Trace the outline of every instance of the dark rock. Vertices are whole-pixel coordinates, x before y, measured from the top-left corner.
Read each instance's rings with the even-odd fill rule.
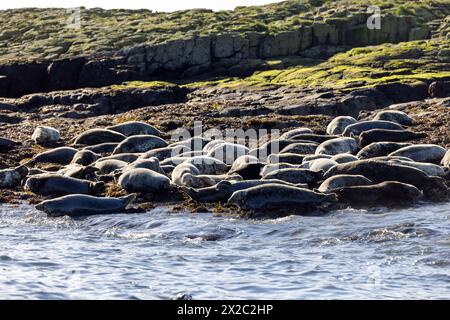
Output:
[[[428,95],[428,87],[426,83],[412,84],[405,84],[398,82],[386,84],[381,85],[377,85],[375,88],[384,94],[388,98],[396,102],[405,102],[425,99]]]
[[[82,68],[87,59],[84,58],[76,58],[72,59],[69,59],[52,62],[48,67],[48,90],[59,90],[72,89],[78,87],[79,78]]]

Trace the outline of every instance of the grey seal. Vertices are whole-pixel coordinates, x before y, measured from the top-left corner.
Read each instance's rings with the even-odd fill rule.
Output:
[[[234,181],[222,181],[213,186],[209,187],[201,188],[197,189],[184,187],[183,190],[194,200],[200,202],[224,202],[228,200],[234,192],[256,186],[276,183],[276,184],[296,186],[299,187],[308,187],[305,185],[299,185],[291,184],[287,182],[280,180],[274,179],[269,180],[256,180]]]
[[[70,164],[74,156],[79,150],[69,147],[60,147],[58,148],[52,149],[38,154],[33,157],[27,164],[32,165],[39,163],[50,163],[57,164],[66,165]]]
[[[355,118],[348,116],[339,116],[335,118],[327,125],[326,131],[328,135],[339,135],[343,133],[346,127],[352,124],[357,123],[357,121]]]
[[[413,121],[411,117],[410,117],[404,112],[396,110],[385,110],[377,113],[373,119],[374,120],[382,120],[394,122],[401,124],[399,125],[404,125],[409,126],[413,124]]]
[[[160,136],[161,132],[153,126],[144,122],[138,121],[130,121],[111,126],[106,128],[106,129],[118,132],[127,137],[138,135],[149,135]]]
[[[291,153],[284,153],[282,154],[272,154],[268,157],[267,162],[271,164],[282,163],[298,164],[298,165],[302,164],[304,159],[306,155],[302,155]]]
[[[121,174],[128,171],[129,170],[140,168],[148,169],[158,173],[161,174],[165,175],[165,173],[161,167],[158,159],[154,157],[155,158],[145,159],[138,159],[135,161],[122,168],[118,169],[114,174]]]
[[[389,154],[389,156],[401,156],[406,157],[418,162],[428,162],[438,164],[441,162],[446,152],[446,149],[440,146],[432,144],[416,144],[418,145],[413,145],[401,148]]]
[[[323,181],[319,187],[317,191],[324,192],[328,192],[338,188],[351,186],[366,185],[370,185],[374,183],[365,177],[361,175],[349,175],[343,174],[339,175],[333,176]]]
[[[304,157],[302,163],[305,163],[313,160],[320,159],[331,159],[332,157],[331,155],[321,154],[312,154],[314,155],[309,155]]]
[[[94,167],[99,169],[97,174],[105,174],[107,175],[111,173],[116,170],[123,168],[128,165],[128,163],[123,161],[113,159],[109,159],[111,160],[98,161],[93,164]]]
[[[315,134],[311,133],[309,134],[302,134],[296,135],[290,138],[291,139],[295,141],[299,140],[312,142],[317,143],[319,144],[323,142],[334,138],[338,138],[340,136],[334,135],[327,135]]]
[[[21,144],[17,142],[9,139],[0,137],[0,153],[5,153],[13,149],[18,145]]]
[[[313,154],[318,146],[318,144],[316,143],[310,142],[312,143],[294,143],[290,144],[284,148],[280,151],[280,154],[287,153],[291,153],[304,155]]]
[[[354,138],[348,137],[341,137],[325,141],[318,146],[315,152],[317,154],[323,154],[334,155],[344,153],[350,153],[352,154],[357,152],[358,148],[358,144]]]
[[[443,177],[447,174],[443,167],[440,166],[435,164],[429,163],[420,162],[408,161],[400,160],[396,159],[398,160],[388,160],[391,162],[404,165],[406,166],[410,166],[421,170],[430,176],[438,176]]]
[[[106,155],[107,154],[111,154],[118,145],[118,143],[102,143],[100,144],[94,145],[83,148],[83,150],[88,150],[98,154]]]
[[[100,159],[101,156],[89,150],[81,150],[76,153],[72,159],[71,164],[79,164],[85,166],[89,165]]]
[[[199,170],[200,174],[213,175],[226,173],[230,169],[225,163],[218,159],[212,157],[206,156],[197,156],[190,158],[186,159],[183,163],[187,163],[193,165]]]
[[[279,137],[282,139],[290,139],[294,137],[295,136],[302,134],[312,134],[313,132],[312,130],[306,127],[299,127],[301,128],[296,128],[288,131],[284,133]]]
[[[365,131],[360,134],[359,137],[360,146],[363,147],[369,145],[370,143],[387,141],[394,142],[405,142],[420,139],[425,137],[427,135],[424,133],[416,133],[412,131],[406,130],[397,130],[375,129],[370,129],[372,130]]]
[[[403,127],[397,123],[389,121],[379,120],[366,120],[368,121],[363,121],[352,124],[346,127],[343,133],[343,136],[347,136],[354,135],[359,136],[363,132],[374,129],[403,130]]]
[[[391,153],[397,150],[410,145],[412,145],[408,143],[390,142],[375,142],[366,146],[359,151],[356,156],[360,159],[365,159],[383,156],[386,156]]]
[[[124,189],[129,192],[139,192],[148,193],[159,192],[163,192],[169,189],[171,182],[169,178],[164,175],[148,169],[144,168],[137,168],[129,170],[122,174],[118,180],[119,185]]]
[[[127,138],[119,144],[113,152],[113,154],[128,153],[143,153],[153,149],[165,147],[167,146],[167,143],[161,138],[157,136],[149,135],[138,135],[136,136],[132,136]]]
[[[122,161],[127,163],[131,163],[141,158],[141,155],[140,154],[132,153],[122,153],[120,154],[103,157],[97,160],[97,162],[99,162],[109,160],[117,160]]]
[[[264,164],[260,162],[258,158],[249,155],[245,155],[236,159],[233,163],[231,168],[229,172],[231,174],[237,174],[241,176],[245,180],[259,179],[261,170],[264,166]]]
[[[450,150],[447,150],[447,151],[441,161],[441,165],[446,167],[450,167]]]
[[[296,184],[300,183],[304,184],[313,185],[318,181],[322,179],[323,172],[312,171],[307,169],[297,168],[288,168],[276,170],[267,174],[267,175],[263,176],[262,180],[273,179],[277,179]]]
[[[66,166],[58,171],[57,174],[79,179],[88,179],[86,180],[94,179],[96,175],[95,174],[99,169],[95,167],[91,166],[85,166],[78,164],[71,164],[67,166]]]
[[[110,130],[106,129],[90,129],[77,136],[74,141],[74,144],[79,145],[86,145],[91,146],[106,143],[119,143],[127,138],[125,136],[115,131]]]
[[[206,145],[207,144],[212,141],[211,139],[199,136],[195,136],[188,139],[172,143],[168,146],[172,147],[176,147],[181,146],[187,147],[191,150],[196,151],[202,151],[203,149]]]
[[[25,184],[25,189],[39,195],[46,196],[56,196],[72,194],[93,194],[101,191],[104,186],[104,182],[91,182],[87,180],[83,180],[64,176],[56,174],[38,174],[40,175],[35,175],[28,178]]]
[[[26,177],[29,171],[27,167],[23,165],[18,167],[0,170],[0,188],[12,188],[20,185],[22,180]]]
[[[360,159],[354,155],[348,153],[344,153],[342,154],[338,154],[331,157],[330,159],[337,162],[338,163],[346,163],[358,160]]]
[[[374,205],[379,206],[398,206],[409,205],[423,198],[423,193],[416,187],[412,185],[404,183],[392,181],[388,181],[373,185],[364,185],[344,187],[332,190],[338,196],[339,202],[347,203],[355,207],[370,207]]]
[[[305,188],[300,188],[286,185],[276,184],[268,184],[253,187],[246,189],[237,191],[233,193],[228,202],[236,205],[243,209],[257,210],[266,209],[282,209],[291,207],[313,206],[315,207],[325,202],[335,202],[337,197],[333,194],[324,194],[312,191]]]
[[[180,146],[170,147],[166,147],[153,149],[144,153],[140,156],[142,159],[146,159],[154,157],[158,158],[159,162],[169,158],[178,156],[183,153],[192,150],[186,146],[178,145]]]
[[[61,138],[60,134],[58,130],[54,128],[46,126],[38,126],[34,131],[31,138],[35,143],[42,145],[50,144],[58,142]]]
[[[449,191],[445,184],[445,180],[438,177],[430,177],[422,171],[416,168],[384,161],[369,159],[371,160],[360,160],[348,163],[340,164],[329,169],[324,175],[325,179],[339,174],[362,175],[375,183],[379,183],[387,181],[397,181],[413,185],[423,191],[428,198],[432,200],[439,200],[447,199],[449,195]]]
[[[203,151],[204,154],[208,154],[212,149],[221,144],[226,143],[226,141],[220,139],[216,139],[209,142],[204,146],[202,151]]]
[[[314,171],[321,171],[325,172],[326,171],[332,167],[338,164],[336,161],[329,159],[315,159],[317,160],[312,160],[309,166],[309,170]]]
[[[211,150],[207,154],[207,156],[215,158],[227,164],[232,165],[235,160],[241,156],[249,154],[249,149],[243,145],[230,143],[221,143],[211,148]]]
[[[76,195],[70,195],[50,200],[44,201],[36,205],[36,209],[44,212],[53,217],[64,216],[62,215],[75,216],[91,215],[102,214],[111,214],[124,211],[128,205],[135,200],[136,195],[132,194],[121,198],[104,198],[78,194]]]

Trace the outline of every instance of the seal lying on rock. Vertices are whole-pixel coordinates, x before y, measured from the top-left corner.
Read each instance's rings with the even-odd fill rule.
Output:
[[[289,139],[296,141],[299,140],[312,142],[320,144],[321,143],[331,139],[337,138],[340,136],[334,135],[324,135],[309,133],[311,134],[301,134],[293,136]]]
[[[93,164],[94,167],[98,169],[98,174],[103,174],[107,175],[111,173],[116,170],[123,168],[129,164],[123,161],[111,159],[111,160],[98,161]]]
[[[445,182],[442,178],[436,177],[430,177],[421,170],[411,167],[378,160],[360,160],[352,162],[338,165],[328,170],[324,175],[325,179],[339,174],[362,175],[375,183],[379,183],[387,181],[397,181],[413,185],[420,189],[431,200],[444,200],[448,198],[449,194],[449,189],[445,186]]]
[[[443,166],[450,167],[450,150],[447,150],[446,154],[444,156],[441,161],[441,165]]]
[[[151,135],[138,135],[136,136],[132,136],[127,138],[118,145],[113,152],[113,154],[128,153],[143,153],[153,149],[166,147],[167,143],[159,137]]]
[[[363,132],[374,129],[402,130],[404,128],[403,127],[397,123],[389,121],[379,120],[369,120],[367,121],[357,122],[346,127],[343,133],[343,136],[349,136],[352,134],[358,136]]]
[[[104,198],[77,194],[79,195],[70,195],[50,200],[44,201],[36,205],[36,209],[44,212],[53,217],[64,216],[62,215],[75,216],[91,215],[102,214],[111,214],[124,211],[129,204],[135,200],[136,195],[132,194],[121,198]]]
[[[441,162],[446,152],[446,149],[437,145],[431,144],[419,144],[417,145],[413,145],[401,148],[389,154],[389,156],[401,156],[406,157],[418,162],[426,162],[438,164]]]
[[[280,154],[289,153],[306,155],[307,154],[314,154],[315,151],[319,144],[315,143],[292,143],[287,146],[280,151]]]
[[[20,185],[22,180],[26,177],[29,171],[27,167],[25,166],[19,166],[19,167],[0,170],[0,188],[13,188]]]
[[[412,131],[406,130],[397,130],[375,129],[365,131],[360,134],[359,137],[360,146],[363,147],[375,142],[381,142],[385,141],[394,142],[404,142],[423,138],[427,135],[423,133],[416,133]]]
[[[408,143],[388,142],[376,142],[368,145],[363,148],[358,152],[356,156],[360,159],[365,159],[377,157],[382,156],[386,156],[391,153],[397,150],[410,145],[412,145]]]
[[[99,169],[95,167],[91,166],[85,166],[77,164],[71,164],[61,169],[56,174],[79,179],[91,179],[95,178],[95,174]]]
[[[108,160],[117,160],[122,161],[127,163],[131,163],[135,161],[140,158],[140,154],[132,153],[122,153],[120,154],[103,157],[97,160],[97,162],[100,162]]]
[[[337,162],[338,163],[346,163],[358,160],[360,159],[354,155],[348,153],[344,153],[342,154],[338,154],[331,157],[330,159]]]
[[[129,192],[141,192],[148,193],[159,192],[163,192],[169,189],[171,182],[169,178],[164,175],[148,169],[142,168],[135,168],[127,171],[121,175],[118,181],[119,185],[124,189]]]
[[[407,166],[413,167],[419,169],[427,174],[427,175],[432,176],[438,176],[442,177],[446,176],[446,172],[443,167],[440,166],[435,164],[429,163],[420,162],[408,161],[400,160],[396,159],[398,160],[389,160],[389,162],[391,162]]]
[[[50,163],[57,164],[66,165],[70,164],[74,156],[79,150],[69,147],[60,147],[58,148],[52,149],[38,154],[31,159],[27,164],[32,165],[39,163]]]
[[[140,168],[148,169],[158,173],[164,175],[165,173],[161,167],[159,162],[157,158],[152,158],[148,159],[139,159],[118,170],[114,174],[119,173],[117,174],[121,174],[130,170]]]
[[[309,166],[309,170],[314,171],[321,171],[325,172],[326,171],[332,167],[338,164],[336,161],[329,159],[318,159],[311,161],[311,162]]]
[[[304,159],[306,155],[302,155],[291,153],[284,153],[282,154],[272,154],[267,158],[267,162],[271,164],[281,163],[298,164],[298,165],[302,164]]]
[[[422,192],[419,189],[412,185],[399,182],[388,181],[374,185],[364,185],[344,187],[333,190],[333,193],[337,194],[339,201],[345,203],[352,205],[354,207],[386,206],[397,205],[409,205],[414,202],[421,200],[423,196]]]
[[[374,120],[383,120],[388,121],[395,122],[401,125],[405,125],[408,126],[412,125],[413,121],[411,117],[410,117],[404,112],[396,110],[385,110],[378,112],[373,119]]]
[[[235,192],[232,195],[228,201],[230,203],[238,205],[242,209],[258,210],[267,209],[282,209],[291,207],[316,206],[325,202],[335,202],[337,197],[333,194],[325,194],[319,193],[303,188],[299,188],[287,185],[273,184],[267,184],[253,187]]]
[[[209,153],[212,149],[221,144],[226,143],[226,141],[220,139],[216,139],[209,142],[204,146],[202,150],[205,155]]]
[[[357,122],[358,121],[354,118],[349,116],[339,116],[335,118],[334,118],[328,125],[326,129],[327,134],[330,135],[338,135],[343,133],[346,127]]]
[[[264,164],[260,162],[258,158],[249,155],[245,155],[236,159],[233,163],[231,168],[229,172],[231,174],[237,174],[241,176],[245,180],[259,179],[261,170],[264,166]]]
[[[19,143],[12,140],[0,137],[0,153],[4,153],[9,151],[16,147]]]
[[[361,175],[349,175],[344,174],[333,176],[327,179],[319,186],[318,191],[323,192],[328,192],[338,188],[351,186],[366,185],[370,185],[374,183],[365,177]]]
[[[299,127],[301,128],[296,128],[288,131],[281,135],[280,138],[281,139],[290,139],[294,137],[295,136],[303,134],[312,134],[313,132],[312,130],[306,127]]]
[[[222,143],[215,146],[208,152],[207,156],[215,158],[220,160],[227,164],[232,165],[235,160],[241,156],[248,154],[249,150],[248,148],[242,145],[229,143]]]
[[[209,187],[196,189],[192,188],[183,188],[184,191],[194,200],[201,202],[224,202],[228,200],[234,192],[256,186],[268,184],[275,184],[289,185],[293,186],[306,188],[308,185],[296,185],[280,180],[274,179],[269,180],[256,180],[234,181],[222,181],[213,186]]]
[[[101,143],[103,144],[99,144],[86,147],[82,150],[88,150],[98,154],[106,155],[107,154],[111,154],[118,145],[118,143]]]
[[[315,151],[316,154],[323,154],[334,155],[344,153],[356,153],[358,149],[358,144],[355,139],[348,137],[341,137],[329,140],[328,140],[320,144]]]
[[[295,184],[302,183],[310,185],[314,185],[317,181],[322,180],[323,172],[319,172],[313,171],[306,169],[289,168],[285,169],[281,169],[271,172],[263,177],[262,180],[273,179],[283,180],[284,181]]]
[[[159,148],[153,149],[144,153],[140,156],[140,158],[145,159],[147,159],[155,157],[160,161],[173,157],[176,157],[183,153],[190,150],[191,149],[185,146],[178,146],[172,147],[168,146],[170,147]]]
[[[111,126],[106,128],[106,129],[118,132],[127,137],[138,135],[149,135],[160,136],[161,132],[153,126],[143,122],[137,121],[130,121]]]
[[[74,144],[79,145],[86,145],[91,146],[106,143],[119,143],[127,138],[125,136],[115,131],[104,129],[91,129],[84,132],[75,138]]]
[[[64,176],[55,174],[41,174],[39,175],[35,175],[28,178],[25,184],[25,189],[39,195],[46,196],[55,196],[73,194],[94,194],[100,192],[104,186],[104,182],[91,182],[87,180],[83,180]]]
[[[293,168],[301,168],[301,165],[286,163],[280,162],[282,163],[270,163],[265,165],[261,170],[260,175],[261,177],[266,175],[272,172],[280,169]]]
[[[81,150],[76,153],[73,158],[71,162],[71,164],[79,164],[85,166],[89,165],[100,159],[101,156],[89,150]]]
[[[53,128],[45,126],[38,126],[33,133],[31,138],[35,143],[44,145],[46,144],[50,144],[58,142],[61,138],[59,131]]]
[[[183,164],[186,163],[193,165],[199,170],[200,174],[213,175],[218,174],[222,174],[227,172],[229,168],[225,163],[218,159],[207,156],[198,156],[189,158],[184,161]]]

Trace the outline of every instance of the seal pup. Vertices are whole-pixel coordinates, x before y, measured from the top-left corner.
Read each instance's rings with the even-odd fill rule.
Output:
[[[338,116],[333,119],[328,125],[326,129],[327,134],[330,135],[339,135],[343,133],[346,127],[352,124],[357,123],[356,119],[350,116]]]
[[[319,187],[317,191],[324,192],[328,192],[338,188],[351,186],[366,185],[370,185],[374,183],[365,177],[361,175],[349,175],[343,174],[339,175],[333,176],[323,181]]]
[[[27,162],[27,165],[34,165],[40,163],[48,163],[66,165],[70,164],[74,156],[78,151],[77,149],[69,147],[61,147],[53,149],[38,154],[34,156],[31,160]]]
[[[332,190],[337,195],[339,202],[346,203],[352,206],[357,207],[386,206],[398,206],[409,205],[422,199],[423,193],[416,187],[412,185],[404,183],[392,181],[388,181],[373,185],[363,185],[342,187]]]
[[[89,150],[81,150],[76,153],[72,159],[71,164],[77,164],[85,166],[87,166],[93,163],[99,159],[101,158],[101,156]]]
[[[373,129],[381,129],[398,130],[402,130],[403,128],[402,126],[397,123],[389,121],[379,120],[366,120],[368,121],[363,121],[352,124],[346,127],[343,133],[343,136],[349,136],[352,134],[356,136],[358,136],[363,132]]]
[[[56,196],[72,194],[96,194],[104,188],[104,182],[93,182],[64,176],[56,174],[40,174],[29,177],[26,181],[25,186],[25,190],[32,192],[32,193],[44,196]]]
[[[138,135],[146,135],[161,136],[161,131],[151,125],[144,122],[138,121],[130,121],[122,123],[116,125],[107,127],[106,129],[118,132],[127,137]]]
[[[281,209],[292,207],[312,206],[315,207],[325,202],[336,202],[336,195],[332,194],[324,194],[312,191],[305,188],[300,188],[286,185],[276,184],[266,184],[234,192],[228,201],[229,203],[234,204],[243,209],[250,210]]]
[[[389,154],[389,156],[401,156],[409,158],[417,162],[426,162],[438,164],[441,162],[446,152],[446,149],[440,146],[432,144],[416,144],[418,145],[413,145],[401,148]]]
[[[349,153],[353,154],[357,152],[358,148],[358,144],[354,138],[348,137],[341,137],[329,140],[328,140],[320,144],[315,151],[316,154],[323,154],[334,155],[344,153]]]
[[[79,145],[86,145],[91,146],[106,143],[119,143],[127,138],[124,135],[115,131],[104,129],[91,129],[82,133],[75,138],[74,144]]]
[[[31,137],[32,140],[37,144],[41,145],[52,144],[58,142],[61,138],[60,134],[58,130],[51,127],[45,126],[38,126],[34,131]]]
[[[375,142],[366,146],[359,151],[355,156],[360,159],[365,159],[383,156],[386,156],[391,153],[397,150],[411,145],[410,143],[388,142]]]
[[[167,143],[161,138],[156,136],[150,135],[138,135],[132,136],[127,138],[120,143],[113,151],[113,155],[123,153],[143,153],[153,149],[167,147]]]
[[[19,166],[19,167],[0,170],[0,188],[13,188],[20,185],[22,180],[27,176],[29,171],[27,167],[23,165]]]
[[[72,216],[94,215],[99,214],[110,214],[122,212],[136,199],[136,195],[134,194],[119,198],[107,198],[84,195],[76,194],[78,195],[70,195],[50,200],[47,200],[40,203],[35,207],[37,210],[42,211],[53,217],[57,217],[65,215]]]
[[[401,125],[404,125],[409,126],[413,124],[413,119],[404,112],[396,110],[384,110],[379,112],[378,112],[373,119],[374,120],[383,120],[388,121],[395,122]]]
[[[359,136],[359,142],[361,147],[364,147],[372,143],[377,142],[389,141],[390,142],[405,142],[420,139],[425,137],[427,135],[424,133],[416,133],[412,131],[406,130],[398,130],[376,129],[372,129],[367,131],[362,132]]]
[[[149,169],[143,168],[136,168],[125,171],[119,178],[118,182],[120,186],[124,189],[129,192],[141,192],[146,193],[163,192],[168,190],[170,186],[171,182],[169,178],[164,175]]]

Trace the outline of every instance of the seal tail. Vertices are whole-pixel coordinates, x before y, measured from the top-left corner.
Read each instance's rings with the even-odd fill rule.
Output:
[[[134,202],[137,198],[137,194],[134,193],[123,197],[122,199],[125,201],[126,205],[127,206],[128,206]]]

